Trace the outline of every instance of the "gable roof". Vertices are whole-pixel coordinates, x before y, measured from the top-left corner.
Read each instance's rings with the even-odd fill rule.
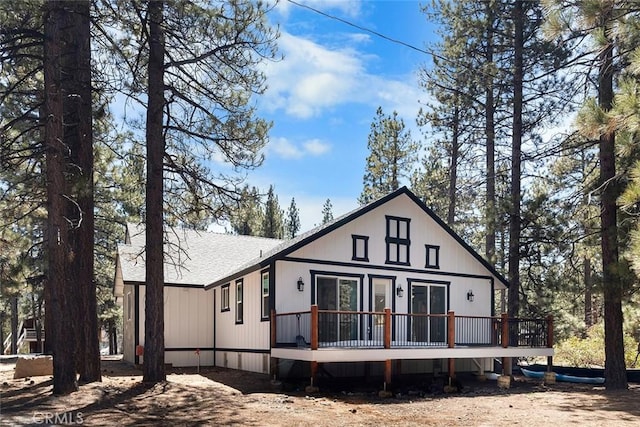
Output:
[[[164,253],[165,251],[164,274],[165,284],[184,285],[196,285],[203,286],[211,281],[211,277],[217,277],[233,268],[254,258],[280,244],[283,240],[249,236],[236,235],[184,229],[168,228],[165,236]],[[124,283],[144,283],[146,278],[144,251],[145,245],[145,236],[144,225],[127,224],[127,243],[118,245],[118,257]]]
[[[207,289],[224,284],[258,269],[264,268],[273,262],[284,257],[302,247],[327,234],[347,223],[352,221],[376,208],[401,195],[406,195],[415,203],[491,273],[507,287],[509,286],[508,281],[488,262],[470,246],[414,194],[408,188],[403,186],[397,190],[370,203],[362,206],[337,218],[332,221],[317,227],[290,240],[284,242],[259,256],[247,261],[228,271],[217,278],[211,277],[211,281],[204,287]]]

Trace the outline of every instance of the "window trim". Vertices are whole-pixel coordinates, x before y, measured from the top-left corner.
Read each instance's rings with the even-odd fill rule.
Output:
[[[261,272],[260,298],[261,304],[261,320],[269,320],[270,318],[269,301],[270,303],[270,277],[269,270],[265,270]],[[266,295],[264,292],[265,289],[264,285],[265,275],[267,279]],[[265,297],[267,300],[267,311],[265,314]]]
[[[369,262],[368,250],[368,246],[369,236],[359,235],[352,234],[352,261],[360,261]],[[358,242],[363,242],[364,248],[364,252],[363,256],[359,256],[358,249]]]
[[[235,309],[236,307],[235,322],[237,324],[243,324],[244,314],[244,296],[243,283],[243,279],[239,279],[235,281],[236,286]]]
[[[407,218],[385,215],[386,223],[386,235],[385,239],[386,247],[386,257],[385,264],[402,265],[410,266],[410,246],[411,242],[410,237],[410,225],[411,219]],[[406,238],[399,237],[400,225],[402,223],[406,224]],[[396,245],[396,261],[392,261],[390,257],[391,253],[391,245]],[[401,248],[406,248],[406,261],[400,261]],[[397,237],[391,237],[392,224],[395,224],[395,233]]]
[[[222,312],[226,312],[230,311],[230,283],[228,283],[221,286],[221,307],[220,311]]]
[[[425,248],[426,252],[425,257],[425,268],[440,269],[439,261],[440,259],[439,252],[441,247],[438,245],[425,244]],[[430,255],[434,250],[435,260],[432,260]]]

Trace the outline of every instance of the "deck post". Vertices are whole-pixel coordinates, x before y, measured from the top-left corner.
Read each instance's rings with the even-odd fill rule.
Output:
[[[501,343],[503,348],[507,348],[509,343],[508,322],[508,314],[506,313],[502,313],[501,316]]]
[[[391,312],[390,308],[385,308],[384,311],[384,348],[386,349],[390,349],[391,347]]]
[[[311,350],[317,350],[318,348],[319,335],[318,330],[319,323],[318,318],[318,305],[312,305],[311,308]]]
[[[509,345],[509,324],[508,313],[501,313],[501,343],[503,348],[507,348]],[[505,377],[511,378],[512,373],[511,358],[509,357],[502,357],[502,376]]]
[[[275,309],[270,310],[270,347],[272,348],[276,347],[277,342],[276,313]],[[274,380],[278,378],[279,374],[278,369],[278,359],[270,355],[270,374]]]
[[[392,362],[390,359],[386,359],[388,360],[385,360],[385,367],[384,374],[385,382],[384,387],[386,391],[386,386],[391,383],[392,366]]]
[[[455,315],[454,311],[448,311],[447,316],[447,334],[448,348],[455,348]],[[455,378],[455,358],[448,358],[448,373],[450,379]]]
[[[552,315],[547,315],[547,347],[552,349],[554,344],[553,327],[554,321]],[[547,360],[547,372],[552,372],[553,364],[553,357],[548,355]]]
[[[315,361],[311,361],[310,364],[310,369],[311,373],[310,380],[310,385],[306,387],[305,388],[305,392],[308,393],[315,393],[319,391],[319,389],[316,384],[317,373],[319,364],[319,362]]]

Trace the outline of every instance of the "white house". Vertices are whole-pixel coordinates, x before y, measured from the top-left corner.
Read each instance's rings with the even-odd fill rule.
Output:
[[[405,187],[378,200],[288,241],[208,233],[173,232],[182,239],[183,262],[168,262],[165,268],[166,285],[165,332],[167,361],[179,366],[194,365],[197,361],[194,351],[200,349],[201,364],[283,375],[296,368],[311,374],[350,375],[383,373],[388,383],[392,373],[434,372],[481,371],[490,369],[492,358],[553,356],[551,319],[509,319],[494,314],[494,295],[509,284],[503,277]],[[119,246],[115,291],[124,298],[125,328],[125,360],[140,363],[134,349],[144,343],[144,266],[137,254],[142,253],[143,241],[136,244],[132,243]]]

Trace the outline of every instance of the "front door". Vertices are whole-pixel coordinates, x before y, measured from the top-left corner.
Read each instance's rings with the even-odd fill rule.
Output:
[[[354,340],[358,338],[358,316],[354,314],[352,315],[347,312],[357,312],[358,302],[358,293],[357,280],[351,279],[343,279],[328,277],[319,277],[317,280],[317,294],[318,310],[324,310],[339,311],[342,313],[321,313],[319,321],[319,339],[323,342],[329,342],[349,340]]]
[[[446,321],[445,317],[432,317],[427,315],[438,315],[446,313],[446,287],[441,285],[414,283],[411,287],[411,305],[412,311],[411,336],[411,341],[438,343],[442,343],[446,342]]]

